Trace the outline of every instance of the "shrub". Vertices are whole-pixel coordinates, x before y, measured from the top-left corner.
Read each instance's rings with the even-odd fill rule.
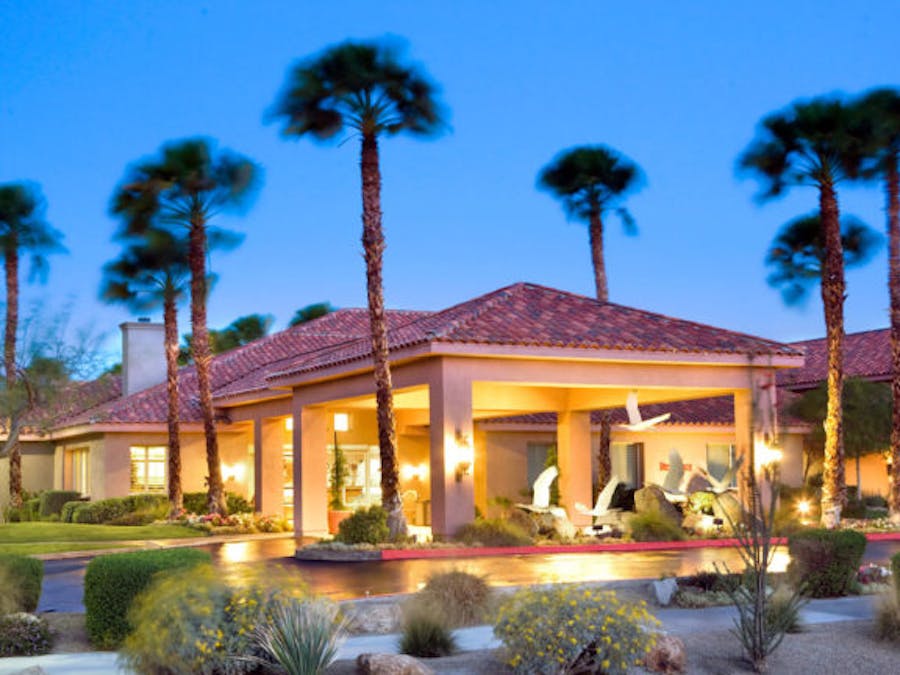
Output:
[[[452,627],[480,624],[485,617],[491,597],[491,590],[484,577],[457,570],[432,575],[418,594],[425,603],[440,608],[447,624]]]
[[[146,524],[163,518],[167,515],[169,506],[168,499],[165,495],[157,494],[137,494],[124,497],[111,498],[94,502],[87,502],[74,507],[71,521],[77,523],[101,524],[140,525]]]
[[[22,521],[36,521],[40,520],[40,511],[41,497],[34,497],[23,502],[23,516]]]
[[[192,492],[183,494],[183,507],[186,512],[200,515],[207,513],[207,492]],[[239,494],[228,492],[226,494],[226,506],[228,514],[247,513],[252,513],[254,509],[252,504]]]
[[[87,566],[84,581],[84,603],[86,611],[86,627],[89,639],[94,646],[101,648],[116,648],[130,631],[127,613],[137,595],[148,587],[157,573],[188,568],[210,560],[209,553],[192,549],[166,549],[100,556],[92,560]]]
[[[499,608],[494,633],[506,646],[508,664],[516,673],[545,674],[564,672],[601,672],[610,675],[623,674],[652,648],[656,637],[648,630],[659,623],[647,610],[645,603],[625,604],[612,592],[573,586],[559,586],[544,590],[523,589],[506,599]]]
[[[464,525],[457,533],[457,538],[468,545],[479,544],[486,546],[506,547],[513,546],[526,546],[532,544],[533,540],[525,530],[517,524],[504,519],[481,519]]]
[[[894,591],[882,594],[876,607],[875,620],[875,631],[876,637],[880,640],[896,643],[900,642],[900,598],[898,598],[897,585],[897,581],[895,577],[894,584]]]
[[[786,588],[782,587],[775,590],[769,597],[764,614],[767,630],[774,631],[781,628],[788,633],[796,633],[801,632],[802,628],[800,617],[800,604],[794,594]]]
[[[125,503],[122,498],[112,498],[93,502],[87,502],[80,505],[75,508],[72,515],[72,523],[98,524],[104,524],[124,515],[127,511]]]
[[[338,642],[343,624],[338,618],[337,607],[332,603],[322,600],[305,601],[294,599],[276,601],[268,623],[257,627],[253,637],[264,654],[261,660],[268,666],[274,666],[289,675],[317,675],[324,672],[337,655]]]
[[[137,598],[128,617],[133,629],[125,640],[120,652],[126,668],[140,674],[190,675],[195,673],[203,675],[236,675],[257,671],[266,654],[256,639],[257,629],[272,624],[277,607],[291,598],[305,597],[305,588],[294,579],[286,580],[266,569],[267,579],[256,576],[227,580],[210,565],[198,565],[187,571],[160,577]]]
[[[338,532],[334,540],[346,544],[358,544],[365,543],[373,545],[389,541],[390,533],[387,524],[387,515],[382,507],[375,505],[365,509],[359,509],[340,523]]]
[[[900,553],[894,554],[891,559],[891,570],[893,581],[898,599],[900,601]]]
[[[652,511],[634,515],[628,522],[628,527],[633,540],[642,542],[653,541],[675,541],[685,539],[685,532],[678,524],[657,511]]]
[[[51,634],[47,622],[42,618],[26,613],[15,613],[0,617],[0,657],[25,656],[31,656],[49,653],[52,644]]]
[[[40,599],[43,576],[44,572],[43,563],[39,560],[25,556],[12,554],[2,554],[0,558],[0,576],[4,582],[0,585],[7,600],[11,601],[9,607],[0,607],[0,614],[8,612],[34,612],[37,608]]]
[[[789,538],[788,545],[791,561],[788,567],[788,575],[791,582],[805,594],[814,597],[831,597],[847,595],[857,587],[857,573],[866,544],[866,537],[857,531],[816,529],[799,533]]]
[[[54,515],[60,515],[62,508],[66,502],[77,500],[80,496],[79,491],[61,490],[48,490],[43,492],[39,499],[39,514],[42,519]]]
[[[400,652],[411,656],[423,658],[431,658],[448,656],[456,651],[456,642],[446,620],[437,606],[415,603],[408,607],[404,617],[400,642]]]
[[[61,509],[60,520],[67,523],[72,523],[75,509],[86,502],[86,500],[76,500],[72,501],[66,502]]]
[[[888,508],[888,500],[882,495],[876,493],[874,494],[864,494],[863,498],[863,502],[867,507],[874,508]]]

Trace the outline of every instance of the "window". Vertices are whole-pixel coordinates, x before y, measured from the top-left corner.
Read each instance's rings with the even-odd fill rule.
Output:
[[[88,460],[89,456],[88,452],[88,448],[76,448],[72,449],[66,449],[64,453],[64,489],[76,491],[83,495],[90,494],[88,478],[89,465]]]
[[[728,444],[707,444],[707,470],[709,474],[718,480],[722,480],[727,472],[734,465],[735,446]],[[736,486],[736,476],[730,482],[731,487]]]
[[[554,443],[543,443],[529,442],[526,449],[527,455],[527,487],[530,490],[538,476],[547,468],[547,460],[549,455],[554,451],[556,447]]]
[[[130,489],[131,493],[150,492],[166,492],[166,446],[132,446],[130,450],[131,468],[131,480]]]
[[[637,489],[643,485],[643,443],[612,443],[610,449],[612,474],[616,476],[629,488]]]

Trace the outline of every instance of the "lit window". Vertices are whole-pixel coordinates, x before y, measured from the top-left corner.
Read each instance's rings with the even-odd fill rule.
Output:
[[[145,492],[166,492],[166,446],[134,446],[130,448],[131,470],[130,492],[134,493]]]
[[[89,495],[88,471],[89,469],[88,456],[88,448],[65,449],[64,480],[64,489],[76,491],[84,495]]]
[[[709,474],[718,480],[723,480],[730,469],[733,467],[735,458],[735,449],[734,445],[728,444],[707,444],[707,470]],[[736,477],[733,476],[729,483],[730,488],[736,486]]]

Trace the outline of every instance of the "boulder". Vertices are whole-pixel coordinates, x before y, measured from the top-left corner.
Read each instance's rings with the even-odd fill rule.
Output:
[[[662,579],[653,581],[652,586],[656,600],[659,605],[664,607],[669,605],[678,588],[677,580],[673,577],[667,577]]]
[[[508,517],[509,522],[519,527],[524,531],[532,538],[536,537],[539,533],[539,525],[536,521],[535,517],[530,513],[521,509],[513,509],[510,513]]]
[[[426,666],[416,659],[410,656],[401,654],[386,654],[364,653],[357,656],[357,671],[363,675],[433,675],[434,671]]]
[[[682,673],[686,671],[687,659],[684,642],[676,636],[660,634],[656,636],[656,643],[644,660],[644,666],[652,672],[671,674]]]
[[[635,512],[639,514],[651,512],[658,512],[664,517],[671,520],[680,526],[682,519],[682,514],[674,505],[667,500],[664,493],[660,487],[653,485],[648,485],[636,491],[634,496],[635,500]]]
[[[577,527],[566,517],[554,516],[552,522],[554,538],[564,542],[569,541],[575,538],[577,534]]]
[[[729,532],[733,529],[732,524],[737,524],[742,522],[742,505],[736,494],[732,492],[726,492],[717,496],[713,503],[713,509],[714,517],[722,520],[722,527]]]

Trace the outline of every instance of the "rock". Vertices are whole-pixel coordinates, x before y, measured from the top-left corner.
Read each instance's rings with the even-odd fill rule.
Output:
[[[691,473],[691,475],[687,484],[686,491],[688,493],[703,492],[711,490],[711,484],[704,476],[697,472]]]
[[[732,531],[733,525],[742,522],[742,506],[740,501],[734,492],[727,492],[717,496],[713,503],[713,509],[714,517],[722,520],[722,526],[725,530]]]
[[[682,528],[694,534],[703,534],[707,531],[704,525],[704,516],[702,513],[690,512],[684,515],[682,523]]]
[[[347,629],[353,633],[376,634],[386,634],[398,632],[402,613],[400,606],[396,602],[386,603],[367,602],[365,603],[347,603],[343,608],[347,617]]]
[[[653,581],[652,586],[657,603],[661,606],[668,606],[678,588],[677,581],[674,577],[668,577],[663,579]]]
[[[509,522],[519,527],[533,538],[537,536],[539,532],[539,526],[532,514],[520,509],[513,509],[507,518]]]
[[[675,636],[658,634],[656,638],[656,643],[644,660],[644,667],[653,672],[672,674],[685,672],[687,664],[685,646],[682,640]]]
[[[660,487],[653,485],[649,485],[640,489],[635,492],[635,510],[637,514],[652,512],[657,512],[676,523],[680,526],[682,518],[681,512],[671,503],[666,498],[664,493]]]
[[[382,654],[364,653],[357,656],[357,671],[363,675],[433,675],[434,671],[411,656],[399,654]]]
[[[553,521],[553,530],[554,538],[564,542],[574,539],[577,533],[577,529],[573,523],[566,517],[562,517],[554,516]]]

